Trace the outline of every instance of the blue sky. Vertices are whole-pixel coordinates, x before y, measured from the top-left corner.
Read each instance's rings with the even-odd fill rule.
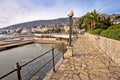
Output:
[[[0,0],[0,28],[1,28],[14,24],[30,21],[36,20],[53,19],[58,18],[67,17],[67,12],[71,10],[72,10],[74,11],[74,15],[75,17],[79,17],[90,11],[92,11],[94,9],[100,10],[102,12],[100,13],[114,14],[112,13],[119,14],[120,12],[120,4],[119,6],[120,0]]]

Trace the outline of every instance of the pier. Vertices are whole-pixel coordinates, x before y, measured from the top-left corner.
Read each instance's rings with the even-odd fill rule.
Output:
[[[26,40],[14,41],[6,41],[8,42],[3,41],[1,42],[0,47],[0,51],[11,48],[23,45],[33,43],[35,41],[32,39],[30,40]]]

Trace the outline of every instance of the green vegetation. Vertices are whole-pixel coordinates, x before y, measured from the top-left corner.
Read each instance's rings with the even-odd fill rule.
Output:
[[[67,46],[64,44],[65,45],[61,44],[55,44],[53,45],[58,48],[55,48],[59,51],[64,51],[64,54],[67,50]],[[63,50],[63,48],[64,48],[64,49]]]
[[[87,30],[89,33],[97,35],[101,35],[101,36],[113,39],[120,40],[120,24],[114,25],[113,26],[110,18],[107,14],[102,14],[98,11],[96,10],[92,10],[94,11],[89,12],[85,15],[80,18],[79,19],[76,25],[79,29],[83,29],[83,28]],[[120,17],[117,18],[120,19]]]
[[[97,29],[93,29],[95,30],[90,31],[91,34],[100,35],[104,37],[110,38],[113,39],[120,40],[120,24],[116,24],[118,25],[113,25],[109,27],[109,28],[104,30],[99,28]]]
[[[120,40],[120,30],[103,30],[100,34],[101,36],[113,39]]]
[[[103,30],[100,34],[101,36],[113,39],[120,40],[120,24],[116,24],[118,25],[113,25],[108,28],[109,29]]]
[[[109,15],[103,14],[102,15],[99,11],[95,10],[92,10],[94,11],[89,12],[85,15],[79,18],[78,23],[77,21],[76,25],[79,29],[83,29],[83,28],[87,30],[88,31],[93,30],[97,28],[107,29],[111,24],[110,19],[108,16]]]
[[[103,29],[99,28],[97,29],[91,30],[90,33],[92,34],[99,35]]]
[[[120,24],[115,24],[117,25],[113,25],[108,28],[108,30],[118,30],[119,29],[120,31]]]
[[[64,29],[56,28],[57,29],[52,28],[54,29],[49,29],[43,33],[51,34],[49,33],[60,33],[64,32]]]

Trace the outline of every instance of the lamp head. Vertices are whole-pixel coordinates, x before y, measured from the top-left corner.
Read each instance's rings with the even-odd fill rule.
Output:
[[[71,17],[75,14],[74,13],[72,9],[70,12],[69,11],[67,15],[70,17]]]

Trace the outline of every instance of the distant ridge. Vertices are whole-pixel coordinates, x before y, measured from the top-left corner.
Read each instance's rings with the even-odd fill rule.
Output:
[[[69,19],[68,21],[68,18],[57,18],[59,19],[46,20],[39,20],[27,22],[16,24],[3,28],[1,29],[11,29],[15,28],[13,29],[18,28],[30,28],[34,26],[44,25],[47,24],[51,23],[54,24],[64,24],[68,23]]]

